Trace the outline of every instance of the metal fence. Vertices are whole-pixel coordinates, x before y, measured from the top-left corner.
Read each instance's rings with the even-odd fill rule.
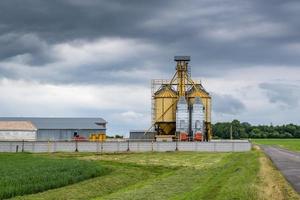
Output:
[[[243,141],[241,140],[237,141],[233,140],[227,141],[194,142],[182,142],[178,141],[170,142],[141,141],[128,140],[124,140],[120,141],[91,142],[87,141],[0,141],[0,152],[31,152],[35,153],[46,152],[91,152],[105,153],[124,152],[150,152],[185,151],[212,152],[240,152],[247,151],[251,150],[251,143],[247,140]]]

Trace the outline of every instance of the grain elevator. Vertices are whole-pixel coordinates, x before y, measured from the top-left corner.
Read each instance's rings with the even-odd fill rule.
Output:
[[[169,141],[177,139],[183,141],[209,141],[212,135],[211,120],[211,97],[201,84],[201,81],[196,81],[191,78],[191,67],[189,66],[190,56],[175,56],[174,61],[176,62],[175,73],[171,80],[155,79],[151,81],[152,105],[152,125],[151,129],[156,132],[156,140],[162,140]]]

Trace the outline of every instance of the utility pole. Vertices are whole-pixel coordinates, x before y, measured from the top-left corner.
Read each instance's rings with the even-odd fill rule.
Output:
[[[232,122],[230,125],[230,139],[232,140],[233,139],[232,136]]]

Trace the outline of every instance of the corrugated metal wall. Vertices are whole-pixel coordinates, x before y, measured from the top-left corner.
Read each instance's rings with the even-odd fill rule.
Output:
[[[36,140],[36,131],[22,131],[18,130],[20,131],[0,131],[0,140]]]
[[[146,132],[142,131],[140,132],[130,132],[130,138],[131,140],[140,141],[145,141],[154,140],[155,138],[155,132],[148,132],[147,134],[143,134]]]
[[[73,138],[74,134],[74,132],[77,132],[79,135],[84,137],[88,139],[89,135],[93,133],[97,133],[101,132],[104,133],[107,131],[104,129],[87,129],[83,130],[65,129],[39,129],[37,132],[37,140],[69,140]]]

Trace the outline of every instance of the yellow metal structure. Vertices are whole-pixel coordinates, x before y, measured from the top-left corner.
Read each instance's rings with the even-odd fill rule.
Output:
[[[94,133],[89,136],[89,140],[95,142],[99,141],[102,142],[106,140],[106,134],[104,133]]]
[[[155,121],[156,123],[159,127],[159,134],[164,135],[169,135],[173,133],[174,133],[176,126],[175,122],[176,120],[176,115],[173,114],[176,113],[177,93],[168,85],[163,85],[160,90],[158,90],[155,94]]]
[[[187,62],[183,61],[178,61],[177,64],[176,68],[177,72],[176,71],[177,77],[177,78],[178,86],[177,84],[178,94],[180,96],[185,96],[187,80],[186,78],[187,76]]]
[[[153,96],[154,102],[154,107],[153,111],[154,113],[153,124],[158,135],[171,135],[175,136],[176,126],[176,108],[178,99],[182,96],[185,97],[188,103],[189,107],[193,104],[195,97],[199,96],[201,99],[205,109],[204,113],[205,117],[205,127],[207,134],[207,139],[210,139],[212,135],[211,122],[211,97],[208,92],[206,92],[201,83],[195,83],[191,78],[189,73],[188,62],[190,60],[188,56],[180,56],[174,58],[177,63],[176,68],[176,72],[171,80],[167,83],[162,84],[159,89],[155,92]]]

